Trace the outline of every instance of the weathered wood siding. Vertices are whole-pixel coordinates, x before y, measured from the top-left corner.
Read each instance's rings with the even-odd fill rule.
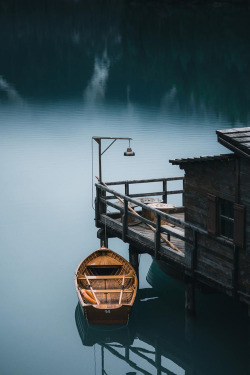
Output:
[[[239,257],[239,287],[242,292],[250,295],[250,160],[241,157],[240,162],[240,203],[245,206],[245,247],[239,251],[240,256]]]
[[[236,195],[235,183],[236,179],[236,164],[235,160],[221,161],[212,160],[187,164],[185,165],[184,194],[185,220],[208,231],[208,205],[209,203],[208,194],[234,202]],[[234,247],[220,244],[216,239],[216,236],[206,236],[198,235],[197,242],[198,247],[197,254],[196,270],[213,282],[224,289],[228,294],[232,295],[233,259],[234,261],[233,248]],[[187,255],[187,259],[191,259],[192,248],[188,245],[186,249]],[[187,235],[192,236],[187,230]]]

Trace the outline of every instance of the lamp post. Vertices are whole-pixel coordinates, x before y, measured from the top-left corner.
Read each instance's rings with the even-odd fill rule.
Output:
[[[135,156],[135,154],[132,150],[130,146],[130,142],[132,139],[133,138],[125,137],[105,137],[93,136],[92,139],[96,141],[99,147],[99,183],[103,182],[102,181],[102,171],[101,158],[104,153],[118,140],[128,140],[129,142],[129,147],[126,149],[128,150],[124,152],[124,156]],[[101,148],[102,144],[102,140],[111,140],[111,142],[108,146],[103,152]]]

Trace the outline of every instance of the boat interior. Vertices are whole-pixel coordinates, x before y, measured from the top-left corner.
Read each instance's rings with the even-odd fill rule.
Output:
[[[123,304],[130,305],[133,301],[137,285],[137,280],[135,272],[130,264],[126,262],[123,263],[122,258],[109,250],[99,250],[85,260],[78,268],[77,279],[79,289],[84,302],[87,305],[92,304],[96,305],[96,303],[87,299],[88,297],[85,292],[86,290],[90,292],[94,300],[97,300],[97,304],[101,309],[102,307],[109,308]]]

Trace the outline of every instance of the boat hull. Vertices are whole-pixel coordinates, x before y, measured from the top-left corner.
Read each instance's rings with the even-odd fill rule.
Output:
[[[89,324],[98,324],[102,325],[119,324],[117,325],[125,324],[128,322],[130,314],[131,308],[131,306],[129,306],[123,305],[117,308],[98,308],[92,305],[86,306],[82,306],[81,304],[81,308],[86,319]]]

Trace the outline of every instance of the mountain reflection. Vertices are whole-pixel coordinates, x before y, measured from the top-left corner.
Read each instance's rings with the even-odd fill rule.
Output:
[[[200,311],[198,317],[189,320],[185,315],[181,288],[168,287],[163,293],[154,289],[143,289],[138,291],[137,301],[134,306],[128,326],[120,328],[112,327],[107,328],[95,326],[88,326],[78,305],[75,314],[78,331],[84,346],[91,346],[96,345],[97,363],[98,373],[111,375],[116,373],[119,367],[119,373],[126,374],[189,374],[209,375],[214,374],[223,374],[232,375],[238,373],[247,374],[249,369],[248,346],[248,333],[245,329],[246,323],[245,319],[234,321],[234,315],[239,318],[240,314],[235,311],[236,307],[228,300],[221,302],[213,297],[206,296],[205,298],[212,301],[214,305],[208,307],[203,301],[205,311]],[[160,282],[162,286],[164,277],[162,271],[153,266],[150,271],[152,280]]]
[[[83,100],[88,102],[105,101],[111,103],[127,103],[128,89],[131,103],[156,106],[162,111],[173,111],[184,114],[201,113],[211,113],[224,117],[233,123],[238,122],[246,123],[249,119],[250,97],[249,91],[250,83],[250,34],[249,11],[245,8],[202,6],[194,8],[185,8],[168,4],[162,5],[135,3],[127,1],[96,0],[71,2],[64,1],[42,2],[34,8],[31,1],[22,2],[22,8],[18,1],[2,2],[2,10],[0,18],[0,33],[1,49],[0,74],[3,80],[16,89],[22,98],[38,101],[42,100],[54,101],[68,99]],[[7,99],[0,90],[0,99]]]

